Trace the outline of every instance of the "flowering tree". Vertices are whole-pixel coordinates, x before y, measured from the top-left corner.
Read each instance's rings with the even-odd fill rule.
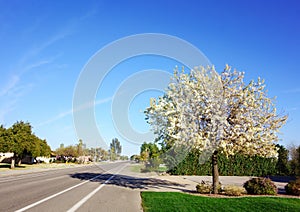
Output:
[[[213,193],[217,193],[217,185],[219,178],[217,163],[217,156],[220,151],[230,156],[236,153],[246,154],[251,156],[256,155],[267,157],[276,157],[277,152],[274,142],[278,141],[277,132],[286,121],[287,116],[277,114],[273,99],[267,97],[267,93],[264,81],[259,78],[256,82],[252,81],[248,84],[244,84],[244,73],[233,70],[227,65],[220,75],[216,73],[214,67],[201,67],[191,70],[189,74],[175,70],[174,75],[163,97],[150,100],[150,106],[145,110],[147,120],[157,135],[157,140],[161,140],[168,147],[179,146],[184,147],[187,151],[195,147],[202,152],[200,160],[203,161],[212,156]]]

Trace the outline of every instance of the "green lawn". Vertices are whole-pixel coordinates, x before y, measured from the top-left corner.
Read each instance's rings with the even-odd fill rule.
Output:
[[[166,172],[167,170],[167,168],[165,167],[158,167],[157,169],[149,170],[145,169],[145,165],[143,164],[132,164],[130,168],[131,171],[134,172],[138,173],[147,172],[152,172],[150,171],[157,172]]]
[[[130,170],[133,172],[140,173],[142,168],[145,166],[141,164],[133,164],[132,166],[131,164]]]
[[[142,192],[141,195],[142,199],[142,203],[144,211],[148,212],[155,211],[185,211],[189,212],[196,211],[243,211],[243,212],[247,211],[251,212],[256,211],[262,211],[267,212],[276,211],[300,211],[300,199],[296,198],[265,197],[257,197],[225,198],[206,197],[174,192]]]

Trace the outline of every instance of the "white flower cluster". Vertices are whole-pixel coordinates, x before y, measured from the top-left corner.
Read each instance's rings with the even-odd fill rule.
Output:
[[[148,122],[153,128],[159,139],[171,146],[174,145],[180,145],[190,149],[191,147],[210,154],[216,150],[221,151],[229,155],[235,154],[237,152],[250,155],[257,155],[267,157],[274,157],[278,155],[273,142],[278,140],[277,132],[285,122],[288,116],[280,116],[276,113],[276,109],[272,100],[267,97],[264,81],[259,78],[257,82],[252,81],[246,85],[243,81],[245,73],[232,70],[227,64],[225,69],[219,76],[213,67],[202,67],[196,68],[187,73],[175,71],[171,82],[166,90],[165,95],[157,99],[151,99],[149,108],[145,111]]]

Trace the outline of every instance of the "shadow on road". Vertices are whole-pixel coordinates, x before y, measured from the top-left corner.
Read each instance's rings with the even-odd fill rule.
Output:
[[[187,191],[184,184],[179,184],[174,182],[170,182],[170,181],[153,178],[142,178],[123,175],[116,174],[110,181],[105,184],[119,186],[134,189],[154,189],[165,188],[184,191]],[[82,180],[89,180],[93,182],[98,182],[102,184],[103,183],[111,177],[114,175],[112,174],[102,174],[100,177],[99,173],[76,173],[69,175],[73,178],[76,178]],[[99,177],[95,179],[92,178],[98,177],[97,176],[99,176]]]

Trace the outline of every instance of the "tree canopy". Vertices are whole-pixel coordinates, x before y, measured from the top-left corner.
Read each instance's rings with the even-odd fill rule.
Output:
[[[152,159],[159,156],[160,152],[159,149],[155,143],[148,143],[144,142],[141,146],[140,151],[140,159],[143,161],[149,161],[147,160]]]
[[[228,155],[233,155],[237,153],[267,157],[277,157],[277,151],[274,142],[278,141],[278,131],[287,120],[287,116],[278,114],[276,110],[274,99],[267,96],[265,81],[259,78],[247,84],[244,81],[244,72],[239,72],[226,65],[225,69],[219,76],[213,67],[201,67],[191,70],[190,73],[179,72],[175,70],[174,75],[164,95],[157,99],[150,99],[150,107],[146,109],[146,119],[157,135],[157,140],[159,140],[167,146],[182,146],[188,150],[194,148],[202,152],[201,156],[205,161],[210,156],[215,156],[215,162],[218,151]]]
[[[0,127],[0,152],[10,152],[14,153],[14,157],[12,161],[12,169],[16,158],[20,164],[22,158],[26,156],[38,157],[39,156],[50,156],[51,152],[51,148],[49,146],[46,141],[39,138],[32,132],[32,126],[27,122],[19,121],[14,123],[11,127],[7,129],[2,125]]]
[[[92,148],[86,148],[86,146],[82,140],[80,138],[77,145],[70,145],[65,147],[63,143],[59,145],[61,146],[55,150],[56,154],[59,158],[61,160],[65,160],[65,158],[72,158],[74,160],[79,157],[82,156],[94,156],[94,158],[96,161],[103,160],[107,160],[108,158],[108,152],[100,147]]]

